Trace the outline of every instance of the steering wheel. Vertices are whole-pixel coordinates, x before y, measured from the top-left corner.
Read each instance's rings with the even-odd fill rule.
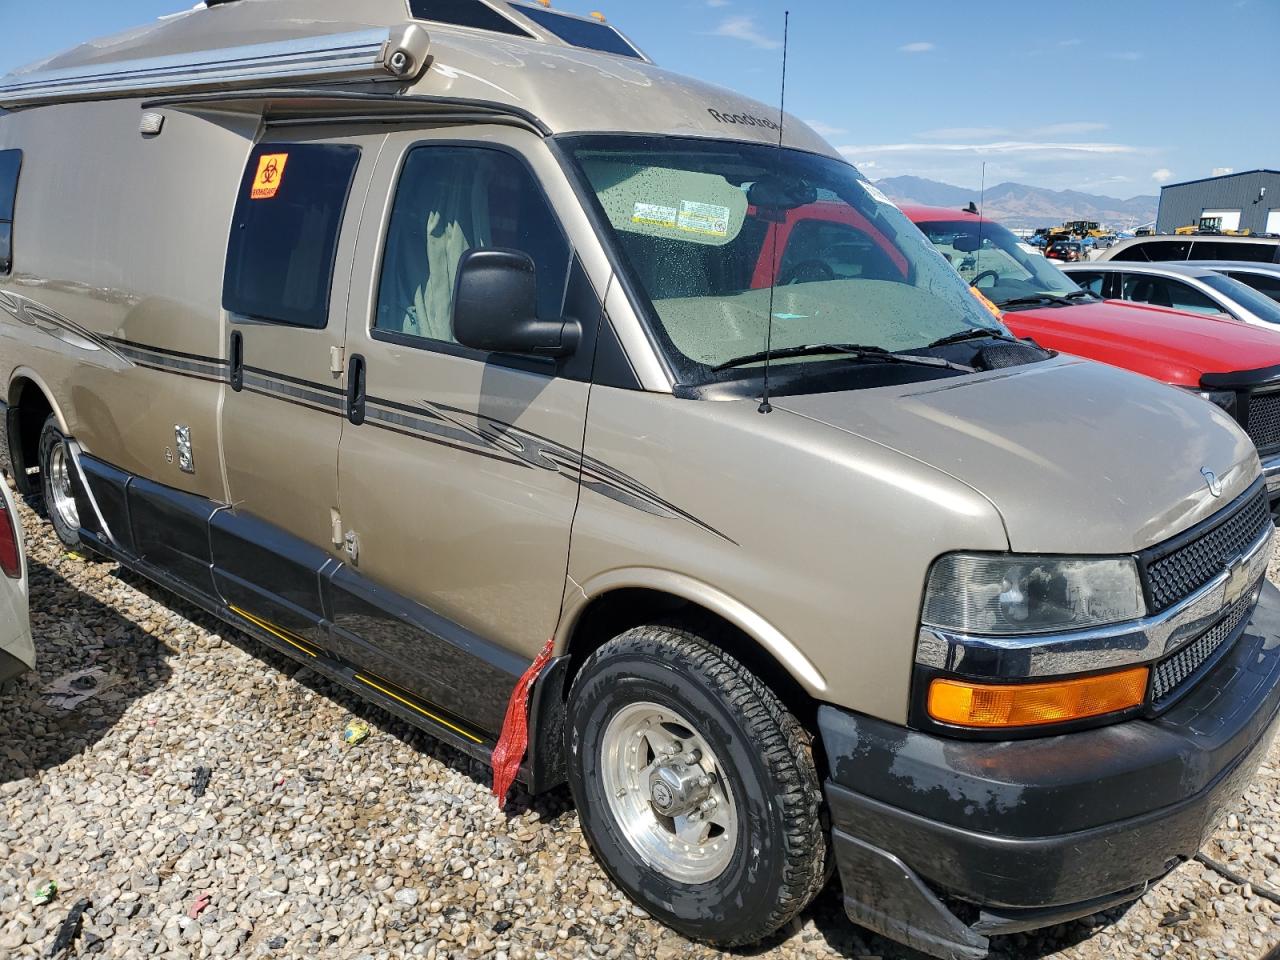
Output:
[[[811,259],[802,261],[789,270],[785,277],[780,279],[779,285],[790,285],[798,283],[835,280],[835,275],[833,270],[827,262],[817,259]]]
[[[998,282],[999,278],[998,272],[991,270],[985,270],[980,273],[970,282],[970,286],[977,287],[980,280],[981,280],[989,276]]]

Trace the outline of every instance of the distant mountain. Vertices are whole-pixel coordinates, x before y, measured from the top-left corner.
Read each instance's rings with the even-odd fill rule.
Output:
[[[1095,220],[1112,227],[1126,227],[1155,220],[1158,201],[1156,196],[1139,196],[1124,200],[1070,190],[1058,191],[1009,182],[987,188],[983,213],[1011,228],[1030,228],[1054,226],[1075,219]],[[970,202],[978,203],[980,191],[913,176],[900,176],[878,180],[876,185],[897,202],[961,209]]]

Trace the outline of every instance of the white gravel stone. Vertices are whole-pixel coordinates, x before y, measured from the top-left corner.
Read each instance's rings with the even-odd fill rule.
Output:
[[[91,901],[75,956],[115,958],[444,958],[700,960],[724,955],[676,936],[621,897],[590,855],[565,789],[532,800],[518,794],[510,815],[497,811],[486,767],[425,736],[114,564],[70,557],[25,506],[38,667],[0,697],[0,954],[6,959],[46,957],[61,920],[81,897]],[[1043,931],[994,940],[992,957],[1109,960],[1156,956],[1252,960],[1280,941],[1280,907],[1258,895],[1261,885],[1280,886],[1280,746],[1276,746],[1205,849],[1251,881],[1245,890],[1195,862],[1184,865],[1131,906]],[[848,923],[834,885],[756,958],[919,957]],[[40,691],[63,673],[99,666],[121,683],[66,714],[44,704]],[[26,891],[42,877],[56,878],[62,892],[46,907],[32,907]],[[371,724],[372,737],[353,749],[342,746],[340,732],[353,715]],[[193,771],[202,765],[212,772],[205,796],[192,796]],[[187,912],[206,891],[211,901],[195,920]]]

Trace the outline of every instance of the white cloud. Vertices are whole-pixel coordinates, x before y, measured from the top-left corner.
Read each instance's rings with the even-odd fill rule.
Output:
[[[847,132],[845,129],[836,127],[819,121],[813,121],[807,123],[815,132],[824,137],[829,137],[841,135]]]
[[[1234,172],[1232,167],[1214,167],[1212,170],[1212,176],[1222,176],[1230,174]]]
[[[1143,54],[1138,51],[1123,51],[1121,52],[1114,52],[1108,55],[1111,59],[1125,61],[1137,61],[1143,59]]]
[[[1062,47],[1071,47],[1080,45],[1082,41],[1078,38],[1072,38],[1070,39],[1065,39],[1058,42],[1057,46]]]
[[[1011,131],[1005,128],[989,127],[953,127],[951,128],[942,128],[926,131],[916,134],[917,138],[935,140],[971,140],[1010,135]]]
[[[843,155],[893,154],[968,153],[984,155],[1004,155],[1034,153],[1125,154],[1137,152],[1137,148],[1123,144],[1096,142],[1055,142],[1009,140],[987,143],[908,143],[842,146],[838,149]]]
[[[1107,124],[1098,122],[1084,121],[1076,121],[1051,124],[1034,128],[1027,132],[1032,136],[1041,136],[1046,137],[1070,135],[1098,132],[1107,128]]]
[[[736,16],[727,18],[713,31],[713,35],[740,40],[760,49],[775,49],[781,47],[781,42],[760,33],[755,24],[755,18],[751,16]]]
[[[721,8],[730,5],[730,0],[706,0],[708,6],[714,8]]]
[[[930,52],[935,49],[935,43],[926,41],[917,41],[903,45],[898,48],[900,52],[909,53],[921,53]]]
[[[1151,179],[1162,184],[1174,178],[1174,174],[1170,169],[1161,167],[1151,173]]]

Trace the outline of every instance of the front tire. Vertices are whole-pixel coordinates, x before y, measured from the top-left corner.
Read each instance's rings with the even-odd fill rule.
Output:
[[[60,541],[69,549],[79,549],[82,543],[79,535],[80,523],[71,480],[73,466],[66,440],[55,416],[51,415],[46,419],[39,436],[38,451],[41,485],[45,508],[54,530]]]
[[[821,790],[805,730],[770,689],[731,656],[694,633],[670,626],[643,626],[628,631],[598,649],[583,665],[571,689],[566,730],[569,780],[585,835],[613,881],[651,915],[688,937],[725,947],[756,943],[787,923],[811,901],[826,881],[827,844],[820,820]]]

